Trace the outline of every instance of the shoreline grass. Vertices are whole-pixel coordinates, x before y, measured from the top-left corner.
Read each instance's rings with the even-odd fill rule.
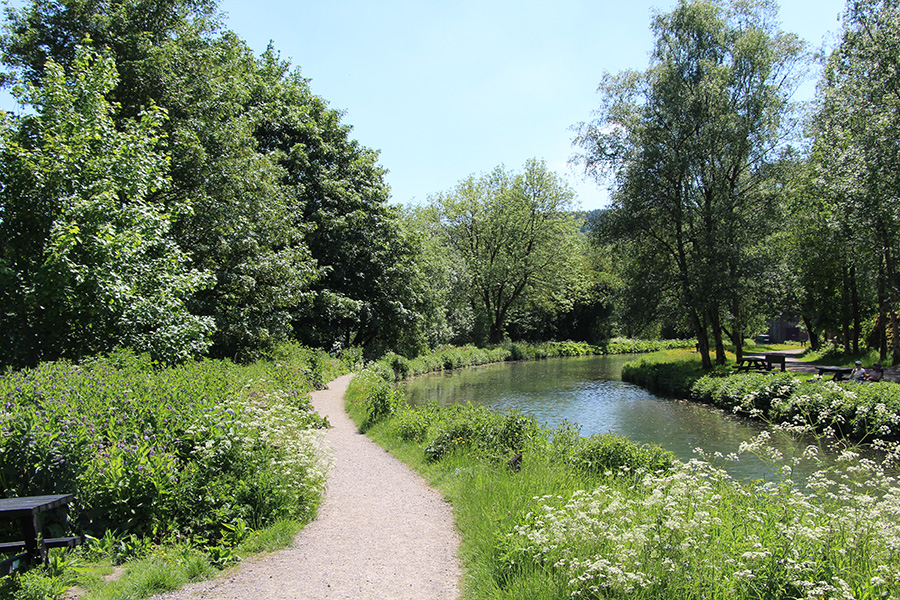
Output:
[[[462,537],[462,559],[466,568],[465,597],[472,600],[591,598],[900,598],[900,488],[891,462],[878,464],[845,450],[837,467],[822,467],[803,488],[791,481],[791,472],[800,460],[820,464],[814,445],[801,456],[786,462],[766,442],[766,435],[735,450],[731,460],[747,453],[763,457],[778,475],[775,481],[735,481],[722,470],[700,459],[658,468],[647,461],[646,447],[602,441],[605,435],[581,439],[574,427],[541,428],[520,415],[487,415],[473,407],[408,407],[396,392],[381,395],[384,410],[374,411],[366,405],[371,391],[394,386],[390,369],[376,367],[370,374],[360,373],[347,391],[348,412],[360,424],[368,418],[367,435],[422,474],[451,501]],[[521,470],[509,469],[506,461],[521,451]],[[606,450],[592,454],[584,448],[593,445]],[[896,444],[889,459],[897,461]]]

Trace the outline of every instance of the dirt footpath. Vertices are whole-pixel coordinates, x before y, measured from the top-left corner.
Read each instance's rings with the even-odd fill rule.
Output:
[[[242,563],[236,570],[215,580],[190,585],[176,592],[157,596],[158,600],[195,599],[252,600],[286,599],[297,600],[350,599],[395,600],[454,600],[458,598],[461,569],[457,556],[458,539],[449,504],[420,477],[360,433],[344,411],[344,394],[351,376],[344,376],[329,384],[329,389],[312,393],[312,402],[318,413],[327,417],[332,425],[325,438],[333,453],[334,466],[328,480],[328,489],[317,518],[300,533],[290,548]]]

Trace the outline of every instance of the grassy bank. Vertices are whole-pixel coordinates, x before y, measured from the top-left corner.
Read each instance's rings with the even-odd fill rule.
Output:
[[[734,373],[730,366],[719,367],[709,372],[703,370],[696,354],[683,348],[651,353],[623,366],[622,379],[670,397],[689,399],[713,405],[733,413],[775,424],[787,429],[862,443],[900,442],[900,385],[889,382],[868,383],[836,382],[814,375],[791,373]],[[840,359],[830,357],[832,362]]]
[[[0,597],[51,598],[55,595],[43,589],[78,584],[96,586],[97,597],[140,597],[200,577],[282,537],[285,528],[295,531],[315,515],[325,483],[327,460],[319,450],[321,427],[328,425],[312,410],[308,393],[346,370],[347,366],[323,353],[292,345],[278,346],[266,360],[249,365],[207,360],[162,369],[145,357],[123,352],[78,364],[52,363],[0,376],[0,488],[5,497],[71,492],[76,498],[67,523],[45,523],[48,534],[57,535],[74,531],[88,538],[75,555],[58,554],[51,569],[0,579]],[[100,578],[82,580],[77,573],[137,559],[147,563],[129,571],[142,580],[142,593],[101,591]],[[10,528],[0,533],[10,540],[19,534]],[[129,576],[108,589],[131,585]]]
[[[549,430],[520,414],[497,415],[476,407],[408,407],[394,386],[394,368],[383,362],[359,374],[348,392],[348,411],[370,436],[425,475],[451,501],[463,539],[463,560],[467,569],[466,596],[471,599],[652,598],[883,598],[900,596],[900,485],[884,467],[847,452],[840,463],[846,468],[821,469],[802,490],[789,481],[793,463],[783,463],[763,437],[734,451],[761,455],[782,478],[779,482],[738,482],[708,462],[679,463],[658,448],[637,445],[616,436],[580,437],[571,425]],[[817,462],[816,450],[812,447],[800,460]]]

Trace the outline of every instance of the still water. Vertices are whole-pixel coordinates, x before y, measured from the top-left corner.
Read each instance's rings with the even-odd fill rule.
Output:
[[[500,412],[516,409],[553,428],[565,420],[578,425],[583,436],[599,433],[615,433],[640,443],[655,443],[671,451],[683,461],[696,457],[695,447],[712,454],[718,451],[724,455],[737,452],[741,442],[753,440],[762,429],[761,425],[738,418],[708,406],[656,396],[637,386],[621,381],[621,366],[636,357],[619,356],[565,358],[491,365],[419,377],[405,382],[406,399],[413,405],[434,401],[440,404],[473,403]],[[773,470],[751,455],[742,455],[739,462],[714,461],[736,478],[775,478]],[[781,437],[773,441],[788,457],[800,452],[803,445]],[[801,479],[808,467],[795,474],[794,479]]]

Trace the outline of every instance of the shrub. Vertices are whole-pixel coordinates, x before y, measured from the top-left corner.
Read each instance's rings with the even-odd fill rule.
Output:
[[[598,434],[585,439],[577,446],[571,458],[571,463],[576,469],[592,475],[601,475],[607,472],[617,473],[621,471],[637,472],[646,471],[653,473],[670,471],[676,462],[675,455],[656,445],[637,444],[622,436],[611,434]]]
[[[726,377],[706,376],[699,378],[692,387],[692,396],[696,400],[710,403],[727,410],[743,413],[775,423],[789,423],[793,426],[806,427],[820,433],[830,433],[859,441],[879,439],[887,441],[900,441],[900,386],[886,382],[873,383],[833,382],[816,378],[805,381],[791,374],[765,374],[743,373]]]
[[[424,441],[428,441],[424,451],[426,460],[430,462],[442,460],[458,448],[466,448],[492,460],[505,460],[510,454],[520,452],[533,440],[543,435],[541,426],[535,419],[515,411],[505,414],[495,413],[483,407],[470,405],[464,406],[456,405],[442,408],[433,407],[425,410],[431,413],[425,417],[429,424]]]
[[[699,362],[691,360],[690,355],[682,353],[662,353],[623,365],[621,376],[624,381],[634,383],[651,391],[679,398],[690,398],[692,384],[703,374]]]
[[[408,360],[404,357],[391,352],[391,353],[386,354],[380,362],[384,362],[388,364],[393,372],[394,381],[399,381],[408,377],[410,372],[410,365]]]
[[[440,410],[436,404],[430,403],[422,407],[412,408],[405,404],[402,404],[393,421],[392,426],[397,432],[398,437],[405,441],[419,442],[425,440],[429,429],[435,421],[439,418]]]
[[[326,478],[314,429],[323,424],[308,402],[309,380],[283,375],[302,366],[291,362],[268,381],[248,377],[259,372],[259,366],[240,367],[225,361],[200,361],[163,369],[150,368],[147,357],[118,353],[108,359],[96,358],[84,364],[50,363],[0,376],[0,487],[4,496],[74,493],[77,503],[71,512],[79,531],[101,537],[107,529],[161,538],[169,534],[215,540],[222,535],[222,524],[242,519],[256,527],[284,517],[307,519],[313,514]]]

